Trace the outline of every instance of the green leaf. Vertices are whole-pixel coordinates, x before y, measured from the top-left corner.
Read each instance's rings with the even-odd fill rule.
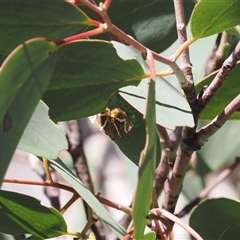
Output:
[[[173,129],[177,126],[187,126],[192,127],[194,126],[194,122],[190,107],[183,95],[170,84],[163,78],[157,78],[156,81],[156,122],[161,125],[169,129]],[[132,86],[123,88],[119,91],[121,96],[140,112],[143,114],[145,110],[146,100],[145,98],[147,86],[147,81],[143,80],[136,88]]]
[[[104,110],[111,95],[118,89],[124,86],[131,85],[137,85],[141,79],[145,77],[145,73],[141,64],[140,53],[133,48],[119,43],[93,40],[83,40],[65,46],[59,49],[58,57],[54,74],[48,89],[43,98],[44,102],[49,106],[51,118],[56,121],[70,120],[93,115]]]
[[[32,114],[49,83],[54,68],[56,56],[56,45],[54,42],[39,38],[37,38],[26,42],[14,50],[4,62],[0,74],[0,121],[0,162],[1,166],[0,171],[0,181],[2,180],[11,158],[16,148],[22,134]]]
[[[239,213],[240,203],[231,199],[223,198],[217,199],[210,199],[203,202],[192,211],[190,218],[190,226],[196,231],[200,234],[203,239],[239,239],[240,226],[239,223]]]
[[[213,119],[224,110],[224,109],[239,93],[239,78],[240,64],[240,60],[235,67],[213,97],[210,102],[205,108],[201,114],[200,117],[201,120],[206,120]],[[215,76],[216,76],[217,72],[215,72],[205,78],[196,85],[196,91],[199,93],[203,87],[203,86],[207,85],[207,87],[211,83]],[[239,120],[240,118],[240,112],[238,111],[233,114],[230,118],[231,119],[235,119]]]
[[[138,182],[134,201],[133,206],[133,211],[134,233],[135,239],[144,239],[144,230],[146,226],[147,220],[147,216],[149,212],[150,207],[152,198],[152,194],[154,174],[156,166],[157,156],[157,141],[159,141],[156,131],[156,126],[155,101],[155,82],[152,80],[150,80],[148,92],[147,104],[146,115],[146,119],[145,117],[146,123],[147,139],[145,147],[142,154],[142,158],[140,161],[140,166],[138,176]]]
[[[66,166],[60,159],[56,160],[49,160],[50,162],[51,167],[53,167],[76,191],[81,197],[93,210],[102,220],[118,237],[118,238],[122,238],[125,236],[126,232],[124,228],[120,225],[119,225],[117,221],[113,219],[109,212],[107,211],[97,199],[82,183]]]
[[[120,0],[112,0],[111,6],[108,11],[109,16],[112,22],[118,27],[129,35],[133,37],[145,46],[157,52],[161,52],[168,48],[177,38],[175,15],[173,1],[158,0],[146,1],[130,0],[132,1]],[[186,22],[189,20],[194,4],[189,0],[184,0],[184,6]],[[100,0],[95,1],[99,4],[102,1]],[[107,35],[105,39],[110,39]],[[102,35],[98,36],[102,38]]]
[[[0,227],[0,231],[6,233],[13,235],[17,235],[23,233],[28,233],[41,238],[49,238],[59,236],[67,233],[67,227],[65,221],[61,214],[58,211],[51,207],[46,207],[41,205],[40,201],[32,197],[25,195],[13,192],[6,191],[0,190],[0,216],[1,222]]]
[[[44,102],[40,101],[37,106],[27,126],[24,131],[17,148],[31,153],[38,156],[49,158],[57,158],[59,152],[63,150],[68,148],[68,143],[62,128],[57,125],[49,119],[48,114],[48,110],[49,110],[47,106]]]
[[[66,37],[82,32],[89,26],[89,19],[80,9],[66,1],[61,0],[57,0],[51,3],[47,0],[30,0],[32,1],[24,0],[12,0],[10,1],[0,0],[0,32],[5,34],[1,34],[0,49],[0,53],[8,53],[17,46],[28,39],[36,37],[45,37],[59,41]]]
[[[240,142],[239,133],[237,129],[240,129],[240,121],[228,121],[208,140],[207,144],[204,145],[200,151],[197,151],[197,155],[199,160],[204,162],[212,171],[217,171],[220,167],[231,164],[234,161],[235,157],[240,155]],[[199,121],[199,127],[203,127],[210,122],[204,121]]]
[[[201,38],[210,36],[230,29],[234,27],[240,23],[240,13],[239,15],[240,7],[240,0],[228,0],[220,1],[216,2],[211,0],[199,0],[195,8],[191,17],[191,28],[192,34],[194,38]]]
[[[143,239],[146,240],[155,240],[156,238],[156,233],[152,231],[150,232],[149,232],[145,234]]]

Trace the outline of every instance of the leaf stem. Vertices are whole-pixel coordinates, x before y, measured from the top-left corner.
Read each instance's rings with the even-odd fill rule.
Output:
[[[53,183],[54,182],[52,178],[49,166],[48,159],[43,157],[43,161],[45,172],[46,172],[47,180],[48,181],[51,183]]]
[[[86,38],[97,35],[101,34],[105,32],[106,32],[106,26],[103,24],[101,24],[98,28],[85,32],[68,37],[57,43],[58,48],[59,48],[74,41],[75,41]]]

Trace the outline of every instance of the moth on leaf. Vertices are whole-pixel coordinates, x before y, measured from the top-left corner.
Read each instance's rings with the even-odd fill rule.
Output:
[[[104,112],[93,116],[89,117],[90,121],[101,131],[107,135],[113,140],[115,140],[119,137],[120,137],[129,132],[130,132],[133,127],[133,124],[129,119],[124,111],[119,108],[116,108],[111,110],[107,107]]]

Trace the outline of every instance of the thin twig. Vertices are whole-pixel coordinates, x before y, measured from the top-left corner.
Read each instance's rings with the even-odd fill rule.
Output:
[[[240,107],[240,93],[224,110],[224,111],[212,120],[209,124],[204,127],[203,127],[197,132],[197,136],[198,144],[201,146],[205,145],[204,144],[209,138],[211,136],[222,127],[225,122],[230,118],[233,113],[237,111]]]
[[[75,193],[75,190],[72,188],[68,186],[54,182],[50,183],[51,182],[43,182],[28,180],[11,179],[6,178],[2,181],[6,183],[23,184],[30,185],[41,186],[45,186],[54,187],[65,190],[70,192]]]
[[[222,182],[231,175],[234,170],[240,163],[240,157],[236,157],[234,163],[232,163],[229,167],[225,169],[218,175],[216,179],[200,192],[198,196],[183,208],[177,215],[180,219],[181,218],[190,212],[193,208],[195,206],[201,201],[207,197],[212,190],[214,188],[219,184]]]
[[[73,194],[72,198],[60,209],[60,213],[63,214],[64,214],[67,209],[79,198],[79,195],[75,193],[76,194]]]
[[[163,216],[164,217],[176,223],[183,228],[197,240],[203,240],[203,239],[199,234],[186,224],[185,224],[177,217],[171,213],[165,210],[161,209],[152,209],[150,212],[150,213],[149,217],[153,219],[157,219],[162,220]]]
[[[215,94],[221,86],[235,66],[237,62],[240,58],[240,41],[235,48],[235,49],[231,55],[225,60],[221,68],[217,74],[214,79],[211,83],[206,89],[199,100],[198,101],[198,107],[197,111],[199,115],[201,112],[210,101]]]
[[[85,4],[87,6],[95,12],[101,16],[105,23],[104,24],[104,31],[108,31],[119,38],[123,40],[130,45],[131,45],[140,51],[145,55],[146,55],[147,51],[151,50],[148,49],[143,45],[137,41],[132,37],[128,35],[120,29],[113,25],[109,17],[108,17],[106,9],[102,8],[102,6],[98,7],[87,0],[81,0],[81,3]],[[175,62],[175,61],[170,58],[168,58],[164,57],[157,53],[153,51],[151,51],[151,52],[153,56],[154,59],[158,61],[168,65],[176,76],[182,88],[186,87],[189,85],[187,80],[182,71],[179,67]],[[188,47],[188,45],[187,45],[181,50],[184,51],[184,49]]]

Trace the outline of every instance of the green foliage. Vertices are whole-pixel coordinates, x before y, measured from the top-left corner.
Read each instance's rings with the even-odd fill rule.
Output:
[[[231,29],[240,23],[240,18],[239,14],[240,2],[239,0],[231,0],[219,1],[217,5],[213,0],[202,0],[197,3],[195,8],[191,17],[191,28],[192,34],[194,38],[200,38],[207,37],[220,32]]]
[[[239,201],[235,201],[230,199],[224,198],[220,198],[218,199],[210,199],[203,202],[197,207],[193,211],[190,218],[190,226],[194,229],[199,233],[200,233],[203,239],[238,239],[239,237],[240,226],[239,223],[239,211],[240,205]]]
[[[59,152],[63,150],[68,148],[68,144],[64,133],[62,129],[51,121],[48,117],[48,107],[41,100],[37,106],[19,142],[17,148],[27,152],[32,153],[38,156],[43,156],[47,158],[51,158],[56,159],[58,156]]]
[[[136,85],[146,76],[139,62],[137,61],[135,52],[127,51],[131,48],[120,44],[116,45],[106,41],[90,40],[82,40],[77,42],[67,45],[59,49],[55,70],[49,86],[43,98],[43,99],[50,108],[50,115],[53,120],[60,121],[70,120],[93,115],[104,110],[111,94],[121,87],[129,85]],[[125,53],[124,59],[116,54],[117,53],[119,46]]]
[[[0,3],[1,6],[0,11],[0,32],[4,33],[4,37],[1,39],[0,52],[8,54],[17,46],[27,40],[36,37],[44,37],[58,41],[62,40],[65,37],[76,34],[85,30],[89,25],[89,19],[80,9],[65,1],[61,0],[54,1],[54,4],[49,4],[48,0],[39,1],[37,0],[30,1],[26,0],[17,0],[9,1],[1,0]]]
[[[133,206],[133,218],[135,229],[135,239],[144,239],[144,231],[147,221],[147,217],[149,210],[152,198],[152,185],[154,178],[154,171],[156,167],[156,159],[160,158],[160,154],[157,150],[157,143],[159,140],[156,133],[155,96],[155,82],[152,80],[150,80],[149,85],[147,103],[147,107],[145,116],[146,122],[146,129],[148,137],[147,141],[140,160],[140,165],[138,177],[138,183],[137,187],[134,201]]]
[[[6,233],[13,235],[17,235],[23,233],[29,233],[37,237],[42,238],[50,238],[65,234],[67,231],[67,227],[64,219],[58,211],[53,208],[48,208],[40,204],[40,201],[36,199],[29,196],[13,192],[10,192],[1,190],[0,195],[0,218],[5,220],[1,222],[0,231]]]
[[[156,78],[156,97],[155,101],[156,111],[156,123],[160,125],[164,126],[169,129],[173,129],[177,126],[186,126],[193,127],[194,123],[190,107],[185,98],[179,91],[170,84],[163,78]],[[144,115],[146,98],[147,81],[143,80],[138,86],[138,88],[131,86],[120,89],[120,95],[140,112]],[[176,107],[176,102],[178,104]]]
[[[30,40],[22,44],[12,52],[4,62],[2,66],[0,77],[0,87],[1,91],[0,98],[0,110],[1,108],[0,117],[1,121],[0,126],[2,130],[0,132],[0,159],[1,163],[0,178],[2,180],[14,151],[15,150],[25,128],[30,119],[33,112],[47,87],[53,72],[56,58],[56,54],[55,50],[56,46],[55,42],[39,38],[37,39]]]
[[[110,109],[119,108],[123,110],[133,125],[131,131],[119,137],[115,141],[119,148],[139,169],[132,209],[121,207],[117,204],[108,201],[109,206],[126,211],[133,218],[135,239],[156,239],[156,232],[144,233],[148,221],[147,216],[152,206],[155,171],[161,157],[162,146],[169,157],[177,153],[173,146],[168,146],[168,139],[159,141],[156,123],[166,130],[161,136],[178,127],[194,127],[197,122],[199,129],[206,123],[196,120],[185,96],[163,77],[174,73],[177,79],[184,79],[181,66],[168,58],[150,51],[162,52],[177,39],[176,18],[173,1],[156,0],[152,1],[138,1],[112,0],[104,3],[111,3],[108,11],[102,13],[101,9],[105,6],[100,0],[95,2],[101,6],[84,4],[74,4],[61,0],[56,0],[53,5],[48,0],[38,1],[17,0],[11,1],[0,0],[0,30],[1,34],[0,49],[0,124],[0,179],[3,179],[14,152],[17,148],[30,152],[36,156],[49,158],[50,165],[70,186],[72,191],[83,200],[96,215],[121,239],[126,237],[127,230],[121,226],[105,208],[96,196],[88,190],[75,174],[70,171],[63,161],[58,158],[58,153],[67,148],[67,140],[63,132],[53,121],[67,121],[91,116],[103,112],[108,106]],[[0,238],[9,239],[7,234],[15,235],[28,232],[31,236],[27,239],[37,239],[57,237],[69,233],[64,218],[57,210],[43,206],[34,198],[17,193],[0,190]],[[225,165],[230,164],[239,153],[239,142],[238,137],[239,121],[227,123],[196,155],[196,160],[188,170],[195,173],[186,176],[182,192],[189,199],[194,199],[205,185],[205,174],[216,170]],[[186,22],[190,21],[192,35],[195,40],[213,35],[233,28],[240,23],[240,0],[230,0],[215,2],[208,0],[199,0],[194,7],[193,1],[183,0]],[[223,198],[204,201],[191,212],[190,225],[206,239],[236,239],[239,231],[238,216],[239,202]],[[213,120],[239,93],[239,78],[240,64],[239,62],[200,116],[200,120]],[[200,81],[195,87],[198,95],[205,85],[210,85],[218,72],[214,72]],[[155,69],[147,60],[152,53],[167,69]],[[104,116],[116,128],[116,121],[125,126],[125,121],[117,116]],[[239,120],[240,114],[237,110],[230,119]],[[71,235],[85,238],[85,232]],[[156,71],[156,81],[150,79]],[[179,139],[171,139],[175,145]],[[184,50],[186,46],[182,45],[179,51]],[[174,175],[180,181],[182,176]],[[114,25],[109,22],[106,13]],[[177,28],[182,31],[180,23]]]
[[[101,219],[119,238],[122,238],[126,233],[124,228],[114,220],[107,210],[100,203],[96,198],[82,183],[66,166],[60,159],[56,160],[50,160],[51,165],[70,185],[80,195],[83,200],[87,202],[89,206]]]

